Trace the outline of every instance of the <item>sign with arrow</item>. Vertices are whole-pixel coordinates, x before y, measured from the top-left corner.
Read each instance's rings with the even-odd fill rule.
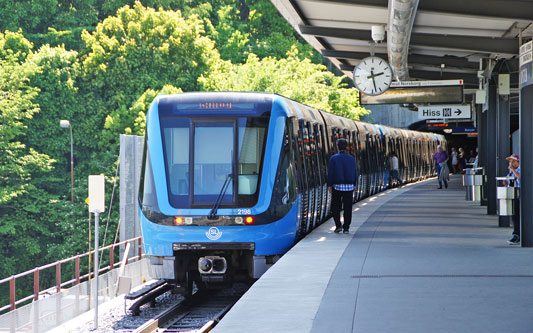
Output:
[[[436,105],[418,106],[418,113],[419,119],[471,119],[471,104],[451,104],[449,105]]]

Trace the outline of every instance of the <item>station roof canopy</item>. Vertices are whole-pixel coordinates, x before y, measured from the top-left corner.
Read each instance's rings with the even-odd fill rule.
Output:
[[[417,80],[463,79],[466,87],[476,88],[479,84],[478,71],[482,68],[486,77],[493,73],[511,73],[511,87],[518,87],[518,56],[520,43],[528,41],[533,35],[533,1],[527,0],[373,0],[271,0],[278,10],[303,38],[351,79],[353,69],[362,58],[369,56],[372,48],[376,55],[388,60],[395,69],[396,78],[403,80]],[[374,44],[371,34],[371,26],[384,25],[387,35],[382,42]]]

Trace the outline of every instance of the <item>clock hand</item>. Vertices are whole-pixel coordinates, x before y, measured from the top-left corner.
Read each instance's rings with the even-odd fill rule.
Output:
[[[371,72],[371,76],[369,78],[371,77],[373,82],[375,92],[376,91],[377,91],[376,83],[375,80],[375,76],[372,70]]]
[[[370,79],[370,78],[374,79],[376,77],[384,74],[384,72],[380,72],[380,73],[373,74],[373,72],[371,71],[372,74],[369,76],[366,77]]]

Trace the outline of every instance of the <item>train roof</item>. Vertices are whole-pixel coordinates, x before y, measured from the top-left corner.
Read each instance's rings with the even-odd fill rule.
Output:
[[[280,94],[265,92],[237,92],[232,91],[228,92],[187,92],[178,94],[168,95],[162,94],[158,96],[158,102],[160,107],[169,106],[174,104],[198,102],[199,97],[207,102],[211,99],[220,103],[228,102],[235,103],[263,103],[272,104],[275,98],[280,98],[286,101],[291,113],[295,116],[314,122],[320,121],[321,115],[328,125],[351,130],[357,129],[359,132],[363,132],[370,135],[383,135],[399,137],[413,137],[426,139],[433,138],[443,140],[443,135],[425,133],[387,126],[386,125],[374,124],[353,120],[314,108],[293,100]]]
[[[257,92],[187,92],[184,93],[169,95],[162,94],[158,96],[160,105],[164,104],[185,103],[197,101],[200,98],[207,100],[216,98],[218,102],[230,101],[236,103],[258,103],[271,102],[276,95],[271,93]]]

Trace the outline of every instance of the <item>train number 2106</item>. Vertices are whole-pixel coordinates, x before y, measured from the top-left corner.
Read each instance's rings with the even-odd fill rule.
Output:
[[[251,215],[251,209],[238,209],[237,212],[238,215]]]

